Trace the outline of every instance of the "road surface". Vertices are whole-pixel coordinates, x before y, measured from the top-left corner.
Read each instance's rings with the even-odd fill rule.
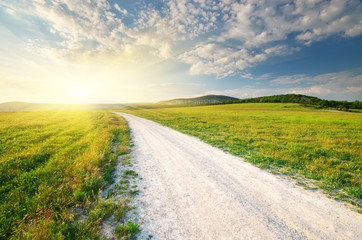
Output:
[[[136,164],[136,170],[142,179],[139,183],[141,192],[137,199],[137,209],[142,230],[137,239],[282,239],[362,239],[362,215],[348,209],[344,204],[328,198],[320,192],[315,192],[298,187],[290,180],[279,177],[257,168],[246,162],[241,158],[233,156],[200,141],[193,137],[183,134],[154,122],[124,113],[118,113],[128,121],[132,134],[135,147],[133,153]]]

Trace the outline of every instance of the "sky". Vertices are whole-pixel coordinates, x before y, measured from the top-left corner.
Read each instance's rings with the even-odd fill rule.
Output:
[[[219,94],[243,98],[292,93],[303,94],[330,100],[362,101],[362,4],[360,0],[234,0],[172,0],[166,1],[152,0],[0,0],[0,102],[16,101],[58,103],[107,103],[152,102],[182,97],[194,97],[209,94]]]

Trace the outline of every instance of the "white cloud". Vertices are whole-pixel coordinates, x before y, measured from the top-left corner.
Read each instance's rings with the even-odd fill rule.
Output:
[[[314,76],[310,76],[302,74],[300,75],[281,76],[274,79],[270,81],[271,83],[280,84],[294,84],[298,83],[307,84],[312,84],[319,83],[319,84],[332,82],[336,84],[336,83],[340,83],[340,85],[347,84],[352,84],[357,85],[362,83],[362,75],[357,74],[357,75],[352,72],[348,71],[344,71],[342,72],[334,73],[322,74]]]
[[[216,44],[209,43],[209,44],[198,45],[196,48],[179,56],[179,59],[184,62],[191,65],[190,74],[194,75],[203,74],[214,74],[218,77],[225,77],[237,73],[244,75],[243,70],[265,60],[269,57],[275,55],[285,55],[289,54],[299,49],[290,49],[283,45],[273,47],[264,49],[257,53],[253,51],[250,51],[245,48],[233,48],[221,47]]]
[[[220,21],[223,25],[222,29],[216,36],[212,36],[206,43],[197,45],[191,50],[181,55],[179,59],[190,65],[190,74],[214,74],[221,78],[250,67],[257,63],[265,60],[271,56],[291,54],[300,49],[299,45],[309,46],[314,42],[336,34],[344,36],[356,36],[362,33],[362,4],[357,0],[334,0],[330,1],[316,0],[297,0],[293,1],[277,0],[273,1],[255,0],[248,0],[240,2],[230,1],[221,2],[218,6],[220,13]],[[228,41],[238,41],[238,47],[231,49],[228,45]],[[281,45],[280,41],[286,42]],[[292,34],[296,37],[291,38]]]
[[[126,36],[124,34],[126,28],[121,19],[116,17],[112,11],[108,1],[104,0],[89,1],[71,0],[45,1],[39,1],[17,3],[13,5],[8,4],[8,7],[16,8],[17,14],[26,16],[24,21],[32,21],[34,32],[38,31],[36,36],[32,35],[26,36],[34,51],[38,51],[47,52],[55,57],[72,58],[78,55],[88,55],[103,51],[108,49],[117,52],[123,51],[124,40]]]
[[[348,71],[343,72],[324,74],[314,76],[300,75],[295,75],[279,77],[271,81],[273,83],[278,85],[268,88],[258,88],[255,86],[248,86],[238,89],[232,89],[221,91],[211,91],[207,94],[217,94],[228,95],[240,98],[248,98],[292,93],[301,94],[319,97],[323,99],[338,100],[349,100],[347,101],[361,100],[362,92],[362,75],[353,73]],[[295,83],[304,83],[298,86],[296,86]],[[265,76],[268,78],[271,76]]]
[[[341,34],[345,36],[355,36],[361,33],[360,26],[361,26],[362,16],[360,13],[362,9],[361,5],[359,1],[351,0],[347,1],[343,0],[334,0],[330,1],[321,1],[315,6],[310,7],[299,3],[297,13],[304,13],[303,19],[299,19],[295,24],[296,29],[303,32],[297,36],[297,39],[307,41],[311,40],[313,41],[323,39],[335,34]]]
[[[359,0],[275,0],[271,1],[259,0],[234,1],[230,0],[173,0],[160,2],[156,4],[151,1],[145,1],[146,5],[131,9],[127,9],[128,4],[123,2],[111,4],[106,0],[58,0],[50,1],[38,0],[30,1],[21,0],[9,2],[3,0],[0,4],[11,15],[15,15],[25,23],[33,22],[32,34],[23,36],[28,38],[34,51],[46,52],[54,57],[63,57],[73,59],[83,55],[94,56],[105,53],[117,55],[123,53],[130,48],[144,49],[145,55],[149,54],[166,59],[179,55],[178,59],[190,65],[190,74],[214,74],[221,77],[237,74],[241,71],[267,59],[271,56],[291,54],[298,50],[300,46],[313,44],[313,42],[338,34],[345,37],[352,37],[362,34],[362,5]],[[135,10],[138,14],[129,14]]]
[[[75,0],[59,0],[50,2],[38,0],[31,3],[6,4],[6,9],[30,9],[22,13],[40,20],[48,27],[48,32],[59,37],[48,42],[46,38],[37,39],[37,43],[31,44],[36,48],[52,48],[52,52],[56,52],[56,55],[71,58],[81,55],[95,55],[106,51],[118,54],[123,52],[126,46],[132,45],[136,47],[147,49],[153,55],[164,58],[170,58],[173,54],[173,46],[180,41],[187,41],[195,38],[204,33],[208,32],[216,26],[219,15],[217,5],[218,1],[193,1],[187,0],[166,2],[160,9],[149,3],[143,8],[139,9],[138,15],[129,15],[127,10],[116,3],[111,6],[107,0],[91,0],[87,1]],[[131,17],[131,22],[126,25],[122,19],[126,16]]]
[[[179,43],[191,41],[203,34],[204,34],[216,29],[218,23],[217,21],[220,14],[217,5],[218,1],[208,0],[203,1],[203,0],[194,1],[188,0],[174,0],[170,1],[167,1],[161,9],[156,9],[154,6],[150,5],[139,13],[139,18],[135,19],[136,25],[132,30],[130,36],[136,39],[136,44],[152,46],[151,54],[165,58],[169,58],[175,55],[174,48],[178,54],[180,51],[175,48]]]
[[[125,9],[121,9],[119,5],[117,4],[118,3],[114,4],[114,7],[121,13],[125,15],[127,14],[127,10]]]

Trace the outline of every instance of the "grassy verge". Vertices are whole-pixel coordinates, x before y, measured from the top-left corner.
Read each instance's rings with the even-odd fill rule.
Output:
[[[126,112],[153,120],[188,134],[195,136],[208,143],[236,155],[240,156],[262,168],[269,168],[276,172],[292,175],[300,175],[309,179],[313,179],[316,185],[337,197],[348,201],[361,207],[362,190],[361,169],[361,161],[362,145],[361,141],[362,125],[362,115],[358,113],[338,112],[329,112],[307,108],[294,104],[235,104],[213,106],[193,107],[149,109],[135,108]]]
[[[118,203],[126,202],[122,208],[116,209],[110,217],[105,220],[106,228],[103,228],[103,233],[107,232],[108,237],[112,239],[116,238],[119,239],[135,239],[137,233],[141,231],[140,226],[136,221],[136,217],[137,213],[136,208],[133,204],[134,197],[139,194],[138,186],[137,185],[139,180],[142,180],[134,170],[134,159],[129,152],[128,154],[122,155],[118,160],[117,171],[115,171],[113,176],[114,182],[106,188],[102,194],[106,200]],[[104,233],[100,235],[104,238]],[[130,147],[133,145],[131,142]]]
[[[128,202],[114,202],[101,199],[99,195],[100,190],[107,184],[112,181],[112,172],[115,165],[117,155],[128,151],[129,137],[129,132],[127,124],[122,118],[114,114],[100,111],[41,111],[37,112],[0,112],[0,239],[96,239],[99,226],[103,219],[126,206]],[[71,209],[83,208],[88,217],[80,222],[81,215]]]

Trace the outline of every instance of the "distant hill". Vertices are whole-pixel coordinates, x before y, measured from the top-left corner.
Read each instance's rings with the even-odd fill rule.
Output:
[[[299,94],[281,94],[283,95],[278,95],[258,97],[253,98],[241,99],[236,98],[227,96],[219,95],[210,95],[194,98],[182,98],[174,99],[166,101],[159,102],[160,104],[167,105],[197,105],[220,104],[248,103],[296,103],[301,104],[305,106],[314,106],[320,108],[335,108],[339,110],[362,109],[362,102],[356,101],[352,102],[344,101],[326,100],[316,97]]]
[[[205,95],[207,96],[203,96],[194,98],[181,98],[164,101],[159,102],[160,104],[171,105],[198,105],[213,104],[220,103],[228,101],[233,101],[238,100],[240,99],[232,97],[220,95]]]
[[[7,102],[5,103],[1,103],[0,106],[0,111],[23,111],[44,110],[81,110],[98,109],[117,108],[121,108],[126,106],[122,104],[58,104],[38,103],[16,102]]]
[[[157,104],[149,103],[140,105],[144,108],[166,107],[163,105],[169,105],[177,107],[180,105],[188,106],[189,105],[205,105],[224,104],[247,103],[297,103],[306,106],[314,106],[320,108],[335,108],[339,110],[362,109],[362,102],[357,100],[353,102],[329,100],[324,100],[316,97],[298,94],[285,94],[281,95],[277,95],[243,99],[220,95],[209,95],[193,98],[181,98],[164,101],[162,101]],[[78,110],[101,109],[136,107],[141,104],[66,104],[31,103],[21,102],[7,102],[0,104],[0,111],[21,111],[44,110]]]
[[[260,97],[244,99],[240,99],[231,101],[224,102],[227,104],[234,103],[297,103],[307,106],[305,105],[315,106],[321,108],[327,107],[334,108],[341,110],[358,109],[362,109],[362,103],[357,100],[353,102],[343,101],[328,100],[324,100],[319,98],[305,95],[297,94],[285,94],[281,95],[277,95]]]
[[[311,102],[316,102],[321,100],[320,98],[299,94],[283,94],[279,95],[267,96],[251,98],[243,99],[239,99],[232,102],[234,103],[292,103]]]

